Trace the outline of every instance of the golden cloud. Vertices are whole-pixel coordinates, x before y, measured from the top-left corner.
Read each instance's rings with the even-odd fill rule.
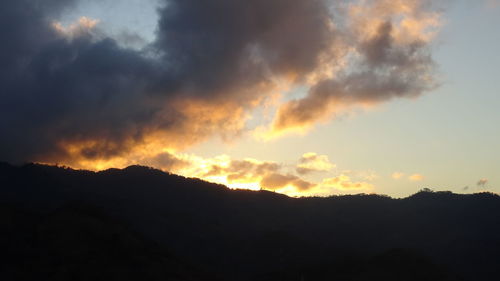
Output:
[[[5,19],[12,30],[4,40],[11,42],[0,46],[6,58],[0,91],[0,100],[7,105],[0,115],[3,120],[9,120],[0,128],[4,132],[0,147],[0,156],[7,161],[35,161],[65,164],[76,168],[103,169],[141,163],[184,175],[198,177],[236,187],[255,188],[276,188],[289,194],[313,192],[330,187],[339,190],[361,190],[371,187],[365,182],[356,182],[344,176],[317,183],[301,178],[311,172],[330,172],[335,166],[326,156],[313,153],[303,155],[298,164],[288,170],[278,163],[252,159],[234,160],[227,156],[204,158],[179,152],[214,135],[226,140],[236,139],[249,131],[268,139],[292,132],[305,133],[318,122],[327,122],[337,115],[355,108],[371,106],[397,98],[414,98],[434,88],[434,66],[429,47],[441,23],[429,0],[359,0],[345,6],[336,1],[268,0],[241,2],[223,1],[217,4],[209,0],[201,10],[197,1],[172,0],[173,5],[165,5],[157,11],[160,18],[155,40],[144,50],[130,49],[119,45],[116,39],[97,29],[99,20],[83,17],[68,27],[59,22],[47,22],[53,15],[71,8],[66,1],[50,1],[46,6],[16,1],[0,1],[0,7],[12,16]],[[257,124],[249,125],[249,120],[263,107],[276,111],[272,120],[253,119]],[[293,99],[286,93],[305,88],[305,97]],[[216,9],[228,10],[222,14],[209,12]],[[28,17],[23,10],[37,11]]]
[[[275,173],[264,176],[260,183],[263,188],[266,189],[278,191],[290,186],[296,187],[299,191],[305,191],[315,186],[315,184],[311,183],[299,178],[298,176],[287,174],[289,175],[284,175]]]
[[[157,147],[149,150],[143,147],[142,149],[136,149],[124,156],[114,157],[107,160],[82,158],[77,162],[73,163],[74,167],[96,170],[102,170],[116,167],[121,168],[131,165],[138,164],[150,166],[169,172],[188,177],[193,177],[225,185],[231,188],[256,190],[265,189],[293,196],[328,196],[336,193],[367,192],[373,190],[374,186],[367,182],[355,182],[347,174],[342,174],[336,177],[323,179],[317,182],[303,178],[304,174],[300,174],[290,165],[286,165],[270,161],[264,161],[248,158],[242,160],[234,159],[227,155],[221,155],[211,158],[204,158],[196,155],[177,152],[165,149],[159,153],[153,153],[161,149]],[[299,162],[311,164],[308,168],[326,172],[336,166],[328,162],[328,157],[314,153],[305,153]]]
[[[373,190],[374,186],[372,184],[365,182],[353,182],[349,176],[343,174],[337,177],[324,179],[321,185],[324,187],[332,188],[337,190],[344,191],[363,191],[365,192]]]
[[[327,172],[336,167],[331,163],[326,155],[319,155],[315,153],[305,153],[299,160],[299,162],[296,168],[297,173],[302,175],[307,174],[314,172]]]
[[[304,134],[319,122],[325,122],[354,108],[362,108],[371,107],[395,98],[415,98],[435,88],[437,84],[434,78],[434,63],[430,54],[429,44],[435,38],[441,24],[441,14],[429,8],[433,6],[429,1],[415,0],[406,1],[400,0],[362,0],[349,4],[348,16],[344,24],[348,31],[342,34],[338,44],[343,46],[338,53],[341,58],[340,68],[329,78],[319,80],[311,86],[305,97],[287,101],[278,108],[275,118],[269,128],[261,128],[258,134],[260,138],[266,140],[292,133]]]
[[[411,181],[422,181],[424,180],[424,176],[420,174],[415,174],[411,175],[407,178]]]

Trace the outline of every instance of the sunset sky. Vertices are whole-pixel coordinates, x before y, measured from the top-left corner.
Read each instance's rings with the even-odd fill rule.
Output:
[[[30,161],[96,170],[142,164],[190,177],[198,177],[235,188],[268,189],[294,196],[375,193],[404,197],[426,188],[464,193],[484,191],[500,192],[500,13],[500,1],[360,0],[232,0],[197,1],[193,0],[57,0],[39,1],[24,0],[0,2],[0,33],[5,41],[0,48],[0,160],[15,163]]]

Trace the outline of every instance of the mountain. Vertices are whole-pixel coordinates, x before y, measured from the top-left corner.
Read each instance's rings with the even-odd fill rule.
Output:
[[[267,191],[231,190],[223,186],[167,173],[151,168],[139,166],[95,172],[33,164],[18,166],[0,163],[0,245],[3,249],[0,280],[226,280],[230,281],[277,280],[494,280],[500,277],[500,196],[489,193],[460,195],[449,192],[422,191],[403,200],[377,195],[334,196],[326,198],[293,198]]]

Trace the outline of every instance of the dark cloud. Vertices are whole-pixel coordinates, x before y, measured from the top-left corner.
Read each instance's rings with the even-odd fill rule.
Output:
[[[269,83],[272,76],[294,74],[299,79],[303,79],[305,75],[315,70],[320,63],[319,56],[328,51],[334,37],[329,23],[330,17],[328,6],[329,1],[323,0],[304,1],[300,0],[216,0],[208,1],[186,0],[171,0],[160,10],[161,16],[157,40],[155,44],[169,64],[175,66],[176,80],[183,83],[182,90],[192,93],[211,93],[210,98],[221,95],[242,93],[241,99],[252,99],[244,89],[255,89],[257,85]]]
[[[120,32],[115,36],[113,37],[123,46],[133,48],[139,48],[144,46],[147,45],[147,40],[138,34],[125,29]]]
[[[424,42],[416,41],[403,45],[394,43],[391,21],[383,22],[375,35],[354,45],[363,58],[356,71],[334,79],[320,79],[325,66],[339,65],[339,51],[352,44],[350,28],[334,23],[341,10],[334,13],[338,0],[213,0],[209,1],[187,0],[165,0],[158,10],[159,21],[155,40],[142,49],[123,47],[136,44],[140,38],[129,34],[112,38],[84,19],[70,28],[55,24],[58,18],[72,7],[77,0],[0,1],[0,35],[4,43],[0,45],[0,159],[10,161],[37,161],[70,163],[75,159],[109,159],[127,154],[139,146],[158,142],[157,148],[181,148],[216,134],[225,137],[237,135],[244,129],[247,112],[257,106],[283,82],[288,85],[314,85],[306,99],[289,102],[281,108],[275,125],[276,129],[317,120],[333,103],[351,101],[377,102],[400,96],[418,96],[429,87],[422,76],[433,65]]]
[[[119,47],[114,40],[107,38],[95,40],[90,33],[81,32],[75,38],[67,38],[54,27],[54,11],[65,9],[70,1],[1,1],[0,6],[0,34],[3,40],[9,43],[0,45],[2,70],[0,74],[1,124],[0,156],[4,159],[13,161],[38,160],[55,160],[63,158],[69,153],[67,145],[81,144],[79,154],[86,158],[100,158],[120,153],[142,139],[147,128],[141,127],[150,120],[158,109],[154,106],[143,106],[154,101],[146,95],[150,90],[150,81],[158,72],[154,64],[139,53]]]
[[[160,16],[156,41],[142,50],[128,49],[102,34],[96,36],[84,28],[71,36],[65,36],[53,26],[60,14],[76,1],[1,1],[0,6],[0,35],[4,43],[0,47],[0,120],[0,158],[10,161],[56,161],[74,157],[89,159],[104,159],[125,153],[137,145],[147,143],[147,138],[156,133],[161,134],[167,145],[176,146],[188,145],[212,134],[241,130],[244,126],[242,120],[246,109],[252,107],[274,86],[270,77],[292,75],[297,82],[319,65],[319,55],[327,52],[333,37],[328,23],[329,17],[326,1],[275,0],[271,1],[216,0],[212,1],[176,0],[167,1],[159,10]],[[211,116],[201,116],[196,113],[209,109]],[[129,34],[126,40],[137,40]]]

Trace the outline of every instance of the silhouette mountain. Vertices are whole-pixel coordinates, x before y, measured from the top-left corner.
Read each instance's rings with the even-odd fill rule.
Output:
[[[0,162],[0,245],[3,249],[0,280],[242,280],[400,280],[497,280],[500,274],[500,197],[490,193],[463,195],[425,190],[403,200],[377,195],[354,195],[323,198],[293,198],[267,191],[230,190],[224,186],[170,174],[151,168],[139,166],[95,172],[33,164],[18,166]]]

